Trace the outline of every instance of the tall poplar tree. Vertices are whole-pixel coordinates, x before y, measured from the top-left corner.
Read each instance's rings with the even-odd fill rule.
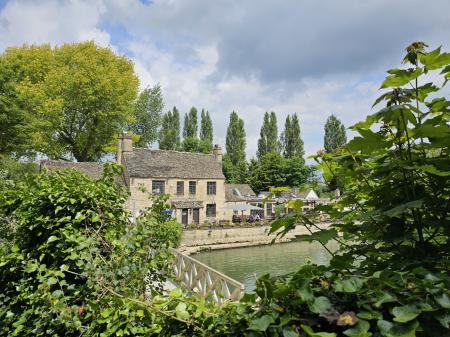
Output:
[[[266,154],[271,152],[280,153],[280,143],[278,139],[278,133],[277,120],[275,112],[265,112],[262,126],[260,132],[260,137],[258,141],[258,146],[257,155],[259,159]]]
[[[239,118],[236,112],[233,111],[230,115],[230,119],[229,124],[227,129],[226,142],[226,149],[227,155],[229,159],[234,166],[237,166],[240,162],[245,161],[246,133],[245,135],[244,123],[243,119]]]
[[[161,129],[159,135],[159,148],[163,150],[178,150],[180,147],[180,116],[178,111],[176,107],[173,107],[172,111],[169,110],[166,114],[163,115]]]
[[[185,115],[184,121],[183,136],[185,138],[191,137],[192,138],[197,138],[198,124],[198,118],[197,109],[194,107],[192,107],[189,112]]]
[[[325,129],[324,142],[324,148],[327,153],[334,152],[338,148],[344,145],[347,141],[346,133],[345,128],[341,121],[335,116],[331,114],[327,120],[324,129]]]
[[[164,107],[164,103],[161,88],[159,84],[155,85],[155,86],[144,89],[139,95],[134,105],[134,109],[135,121],[129,124],[129,130],[141,136],[136,144],[137,147],[148,147],[158,139],[158,130],[161,124],[162,116],[162,111]]]
[[[201,116],[201,124],[200,135],[200,139],[204,141],[207,141],[212,144],[213,142],[213,130],[212,121],[209,112],[202,109]]]
[[[285,122],[285,129],[282,135],[283,153],[286,158],[291,158],[296,157],[303,158],[304,154],[304,144],[300,134],[300,128],[298,116],[295,112],[292,116],[288,115]]]

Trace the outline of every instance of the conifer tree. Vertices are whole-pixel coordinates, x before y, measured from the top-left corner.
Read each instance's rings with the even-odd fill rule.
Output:
[[[292,116],[288,115],[285,122],[285,129],[282,135],[283,149],[283,153],[286,158],[291,158],[296,157],[303,158],[304,154],[304,144],[300,134],[300,129],[298,116],[295,112]]]
[[[169,110],[166,114],[163,115],[161,129],[159,135],[159,148],[163,150],[178,150],[180,147],[180,116],[178,111],[176,107],[173,107],[172,111]]]
[[[183,133],[183,137],[186,138],[190,137],[193,138],[197,138],[198,124],[198,120],[197,109],[194,107],[192,107],[189,112],[185,115]]]
[[[328,118],[325,125],[324,148],[327,153],[333,152],[338,148],[345,144],[347,140],[345,128],[341,121],[335,116],[331,114]]]
[[[207,141],[212,144],[213,142],[213,130],[212,121],[209,112],[202,109],[201,116],[201,124],[200,135],[200,139],[204,141]]]
[[[244,121],[233,111],[230,115],[230,119],[229,124],[227,129],[226,142],[226,149],[227,155],[234,166],[237,166],[241,161],[245,161],[245,157],[246,137],[244,126]]]
[[[268,153],[273,152],[280,153],[280,144],[278,139],[278,135],[277,120],[275,112],[270,112],[272,113],[265,112],[263,122],[260,133],[260,137],[258,141],[258,146],[257,155],[259,159],[263,156]]]

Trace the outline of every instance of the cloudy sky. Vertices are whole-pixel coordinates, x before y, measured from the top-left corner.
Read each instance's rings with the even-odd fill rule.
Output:
[[[224,145],[229,113],[234,109],[244,119],[247,131],[247,152],[250,157],[254,155],[263,113],[268,110],[277,112],[280,132],[287,114],[298,112],[307,155],[323,147],[323,125],[330,114],[335,114],[348,126],[361,119],[368,113],[386,69],[399,66],[404,48],[412,41],[423,40],[433,47],[443,45],[445,50],[450,48],[450,1],[386,0],[175,0],[140,1],[136,0],[66,0],[6,1],[0,0],[0,52],[9,46],[36,43],[57,44],[95,39],[98,44],[111,47],[118,53],[127,55],[133,60],[143,88],[158,83],[162,85],[167,109],[175,105],[184,113],[192,106],[208,109],[212,115],[215,131],[215,142]]]

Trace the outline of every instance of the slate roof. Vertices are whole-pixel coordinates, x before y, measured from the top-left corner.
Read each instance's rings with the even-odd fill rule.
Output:
[[[130,177],[145,178],[171,178],[194,179],[225,179],[222,170],[222,164],[218,162],[213,154],[205,154],[171,151],[134,148],[132,152],[127,152],[123,154],[123,162]]]
[[[50,171],[53,171],[67,169],[74,169],[94,179],[98,179],[102,177],[103,173],[103,163],[97,162],[75,162],[59,160],[43,160],[40,164],[41,170],[46,169]],[[114,179],[117,183],[121,185],[126,185],[123,177],[116,176]]]
[[[230,202],[234,202],[245,201],[247,197],[255,197],[256,195],[255,193],[250,186],[251,185],[245,184],[225,184],[225,193],[226,201]]]
[[[94,179],[98,179],[101,178],[103,171],[103,164],[98,162],[74,162],[58,160],[45,160],[41,162],[41,168],[47,169],[51,171],[67,169],[74,169]]]

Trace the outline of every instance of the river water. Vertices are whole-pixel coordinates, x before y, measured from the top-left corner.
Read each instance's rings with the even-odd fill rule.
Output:
[[[246,292],[253,290],[255,286],[255,282],[256,278],[268,273],[272,275],[281,275],[295,271],[308,260],[318,264],[328,264],[331,257],[329,253],[317,242],[310,243],[306,242],[291,242],[278,244],[238,248],[201,252],[191,256],[234,279],[244,284]],[[328,242],[327,247],[332,251],[337,249],[337,242]]]

